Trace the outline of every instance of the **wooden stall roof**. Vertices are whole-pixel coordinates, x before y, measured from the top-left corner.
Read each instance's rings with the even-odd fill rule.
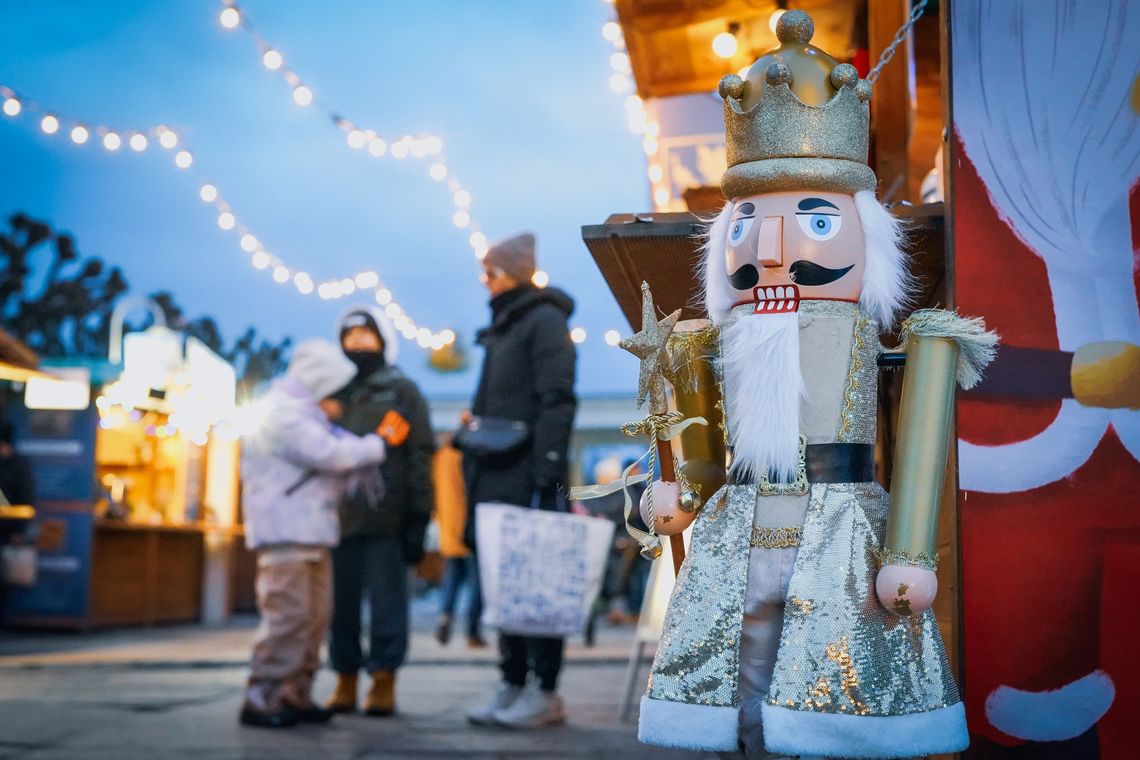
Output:
[[[40,359],[38,355],[24,343],[0,328],[0,379],[23,381],[34,375],[41,374],[39,371]]]
[[[639,94],[643,97],[660,97],[714,91],[721,77],[728,73],[736,73],[779,44],[768,22],[779,6],[776,0],[616,0],[618,19],[622,26]],[[840,57],[850,54],[855,0],[796,0],[794,7],[811,13],[817,31],[812,43]],[[735,56],[726,60],[714,54],[711,45],[713,37],[729,29],[730,24],[737,30],[738,48]]]
[[[635,331],[641,328],[641,302],[640,285],[643,280],[649,283],[658,309],[665,314],[682,308],[682,319],[706,318],[707,314],[699,302],[699,287],[695,274],[703,228],[701,218],[691,213],[662,213],[658,214],[612,214],[603,224],[582,226],[582,237],[627,320]],[[915,306],[933,305],[942,301],[944,268],[943,205],[939,203],[920,206],[898,206],[891,211],[907,221],[909,231],[907,249],[912,258],[911,268],[920,285]]]

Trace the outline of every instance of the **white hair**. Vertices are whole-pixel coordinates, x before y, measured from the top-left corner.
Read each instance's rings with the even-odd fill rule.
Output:
[[[900,221],[879,204],[872,191],[860,191],[854,195],[854,201],[863,231],[866,255],[859,305],[884,329],[889,329],[906,306],[911,303],[914,281],[908,271],[906,255],[901,248],[905,238]],[[706,228],[697,273],[703,285],[703,301],[710,318],[716,324],[722,323],[737,300],[728,280],[726,257],[727,241],[734,203],[730,200]]]

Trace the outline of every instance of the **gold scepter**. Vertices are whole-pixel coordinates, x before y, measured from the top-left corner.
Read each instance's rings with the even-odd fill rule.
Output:
[[[662,480],[676,482],[673,453],[669,440],[672,436],[668,430],[682,420],[679,413],[669,411],[665,388],[666,374],[671,366],[667,344],[681,314],[679,309],[660,320],[656,320],[656,311],[648,282],[643,282],[641,288],[643,295],[642,323],[640,331],[619,342],[619,346],[638,357],[640,361],[637,407],[641,408],[648,399],[649,405],[648,414],[642,421],[623,426],[623,431],[629,435],[644,433],[650,438],[649,476],[646,493],[649,532],[655,537],[652,492],[652,476],[655,460],[659,458]],[[683,535],[678,534],[669,537],[675,573],[679,573],[685,554]],[[656,546],[643,544],[643,553],[653,559],[660,555],[660,544],[658,538]]]

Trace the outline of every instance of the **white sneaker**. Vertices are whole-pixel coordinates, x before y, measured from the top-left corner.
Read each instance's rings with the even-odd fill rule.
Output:
[[[483,726],[495,725],[496,722],[494,716],[496,712],[509,707],[515,703],[523,692],[521,687],[500,682],[493,697],[485,704],[468,712],[467,718],[470,723]]]
[[[564,723],[566,719],[563,703],[560,697],[553,693],[545,692],[533,685],[526,689],[508,706],[494,712],[493,716],[494,722],[504,727],[522,729],[539,727]]]

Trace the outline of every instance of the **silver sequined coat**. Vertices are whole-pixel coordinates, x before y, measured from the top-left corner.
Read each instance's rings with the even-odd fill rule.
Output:
[[[770,688],[762,706],[764,740],[770,752],[837,757],[909,757],[961,749],[967,744],[964,712],[932,611],[901,618],[882,608],[875,593],[876,553],[883,541],[890,496],[876,483],[811,484],[806,495],[761,495],[759,485],[727,485],[714,495],[694,524],[690,548],[671,599],[641,714],[639,737],[647,743],[704,750],[737,750],[740,700],[740,648],[751,553],[764,546],[799,545],[784,604],[783,621]],[[878,325],[852,303],[805,300],[799,311],[801,367],[807,392],[801,406],[801,433],[809,443],[846,442],[874,444],[877,406]],[[737,307],[730,319],[746,315],[751,307]]]

